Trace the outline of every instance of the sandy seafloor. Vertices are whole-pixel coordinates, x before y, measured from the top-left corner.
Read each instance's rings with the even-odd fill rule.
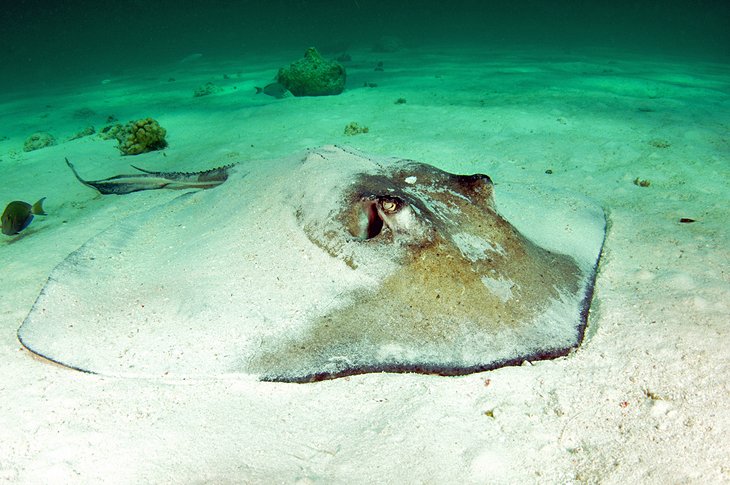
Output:
[[[346,92],[334,97],[273,99],[253,92],[299,54],[214,62],[202,58],[183,64],[172,62],[151,72],[123,72],[71,85],[46,83],[45,88],[0,96],[0,201],[46,198],[47,218],[38,217],[20,237],[0,239],[0,482],[33,483],[730,483],[730,68],[725,65],[679,60],[656,60],[607,52],[596,55],[440,50],[382,54],[353,50]],[[270,159],[333,143],[350,145],[365,152],[411,158],[457,173],[485,172],[498,182],[538,183],[590,195],[608,211],[609,227],[585,342],[568,357],[459,377],[400,374],[370,374],[310,384],[263,383],[246,376],[216,380],[135,380],[86,375],[34,359],[17,341],[16,333],[53,267],[91,236],[131,214],[180,195],[166,190],[102,197],[77,182],[62,161],[68,156],[89,179],[129,172],[129,163],[162,170],[195,170],[237,161]],[[169,149],[135,157],[121,157],[113,142],[92,137],[63,141],[89,124],[101,128],[112,113],[122,122],[152,115],[168,130]],[[56,146],[23,153],[23,140],[35,131],[51,131],[60,141]],[[193,90],[208,80],[224,89],[212,96],[193,98]],[[344,136],[344,126],[352,120],[370,128],[367,134]],[[231,200],[230,211],[245,210],[246,200]],[[373,66],[382,59],[386,70],[375,73]],[[634,184],[637,178],[651,182],[647,188]]]

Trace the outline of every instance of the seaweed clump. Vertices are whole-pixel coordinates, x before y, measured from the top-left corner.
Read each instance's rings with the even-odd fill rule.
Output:
[[[357,122],[351,122],[344,128],[344,134],[348,136],[352,136],[360,134],[364,134],[369,132],[369,127],[359,125]]]
[[[165,139],[166,131],[156,120],[148,117],[143,119],[128,122],[125,126],[118,130],[116,137],[119,142],[118,149],[125,155],[136,155],[152,151],[164,149],[168,145]]]

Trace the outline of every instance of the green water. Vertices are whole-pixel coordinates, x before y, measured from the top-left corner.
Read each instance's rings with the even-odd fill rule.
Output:
[[[5,90],[31,86],[46,86],[90,76],[108,76],[132,68],[143,68],[180,60],[192,54],[202,54],[208,59],[274,55],[285,50],[300,52],[308,45],[317,45],[323,52],[337,53],[351,48],[372,46],[384,35],[395,36],[408,48],[432,48],[460,45],[490,49],[533,48],[537,56],[543,50],[589,53],[591,49],[604,49],[656,59],[682,57],[721,62],[730,60],[730,2],[721,0],[588,2],[575,0],[425,1],[355,0],[326,1],[284,0],[255,1],[125,0],[116,2],[29,0],[4,3],[0,24],[2,34],[0,87]]]

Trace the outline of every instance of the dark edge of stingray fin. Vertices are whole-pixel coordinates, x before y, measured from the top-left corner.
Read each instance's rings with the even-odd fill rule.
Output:
[[[20,327],[16,333],[16,336],[22,347],[24,349],[30,353],[37,358],[44,360],[61,367],[71,370],[80,372],[85,374],[94,375],[99,375],[98,373],[90,370],[75,366],[67,364],[59,360],[52,358],[41,353],[36,351],[26,344],[20,334]]]

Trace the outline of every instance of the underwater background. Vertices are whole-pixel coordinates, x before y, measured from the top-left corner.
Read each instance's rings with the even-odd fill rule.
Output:
[[[543,50],[560,49],[567,53],[577,50],[606,49],[658,58],[682,56],[720,62],[730,59],[730,2],[722,0],[636,1],[591,2],[576,0],[419,1],[357,0],[279,0],[261,1],[127,0],[118,2],[28,0],[4,3],[0,24],[3,40],[0,55],[2,89],[20,88],[28,83],[52,84],[69,79],[155,65],[195,53],[203,54],[208,60],[294,49],[298,52],[312,44],[325,54],[339,53],[363,44],[369,46],[382,35],[396,36],[410,48],[461,45],[491,49],[534,49],[536,54]]]
[[[0,483],[563,483],[686,484],[730,483],[730,270],[730,0],[651,1],[414,1],[356,0],[324,1],[118,0],[113,2],[5,0],[0,13],[0,208],[10,207],[12,222],[0,240]],[[344,146],[377,160],[391,156],[425,163],[454,174],[486,174],[492,179],[498,211],[509,187],[521,194],[561,193],[595,202],[607,215],[608,225],[584,339],[568,356],[455,377],[377,372],[309,384],[270,383],[238,369],[227,376],[136,378],[87,374],[52,364],[23,347],[19,331],[33,312],[43,341],[77,357],[126,366],[138,352],[104,350],[110,320],[129,339],[160,329],[178,351],[170,358],[190,366],[219,356],[223,350],[186,352],[185,343],[229,342],[259,325],[272,331],[258,307],[277,310],[272,302],[287,300],[300,315],[306,306],[332,304],[305,276],[314,272],[334,282],[349,269],[317,263],[329,255],[309,238],[293,203],[307,195],[327,203],[304,204],[325,220],[333,183],[347,185],[352,167],[340,162],[334,175],[299,178],[292,168],[307,152]],[[301,60],[311,45],[346,68],[344,91],[330,96],[288,96],[273,82],[279,70]],[[241,176],[208,191],[146,190],[101,195],[91,182],[148,182],[135,167],[154,172],[151,183],[162,186],[165,174],[229,167]],[[249,313],[231,311],[226,287],[250,281],[258,308]],[[541,207],[517,212],[551,231],[562,226]],[[55,328],[81,328],[81,314],[94,332],[77,334],[84,347],[56,337]],[[136,137],[117,137],[127,129],[158,135],[152,151],[140,153]],[[108,256],[78,265],[83,248],[108,248]],[[177,322],[207,309],[213,317],[191,327]],[[52,306],[41,301],[54,288],[76,290],[78,297],[59,292]],[[87,286],[69,284],[76,267]],[[126,319],[127,309],[154,317]],[[134,279],[117,279],[120,267]],[[279,271],[260,270],[267,260]]]

